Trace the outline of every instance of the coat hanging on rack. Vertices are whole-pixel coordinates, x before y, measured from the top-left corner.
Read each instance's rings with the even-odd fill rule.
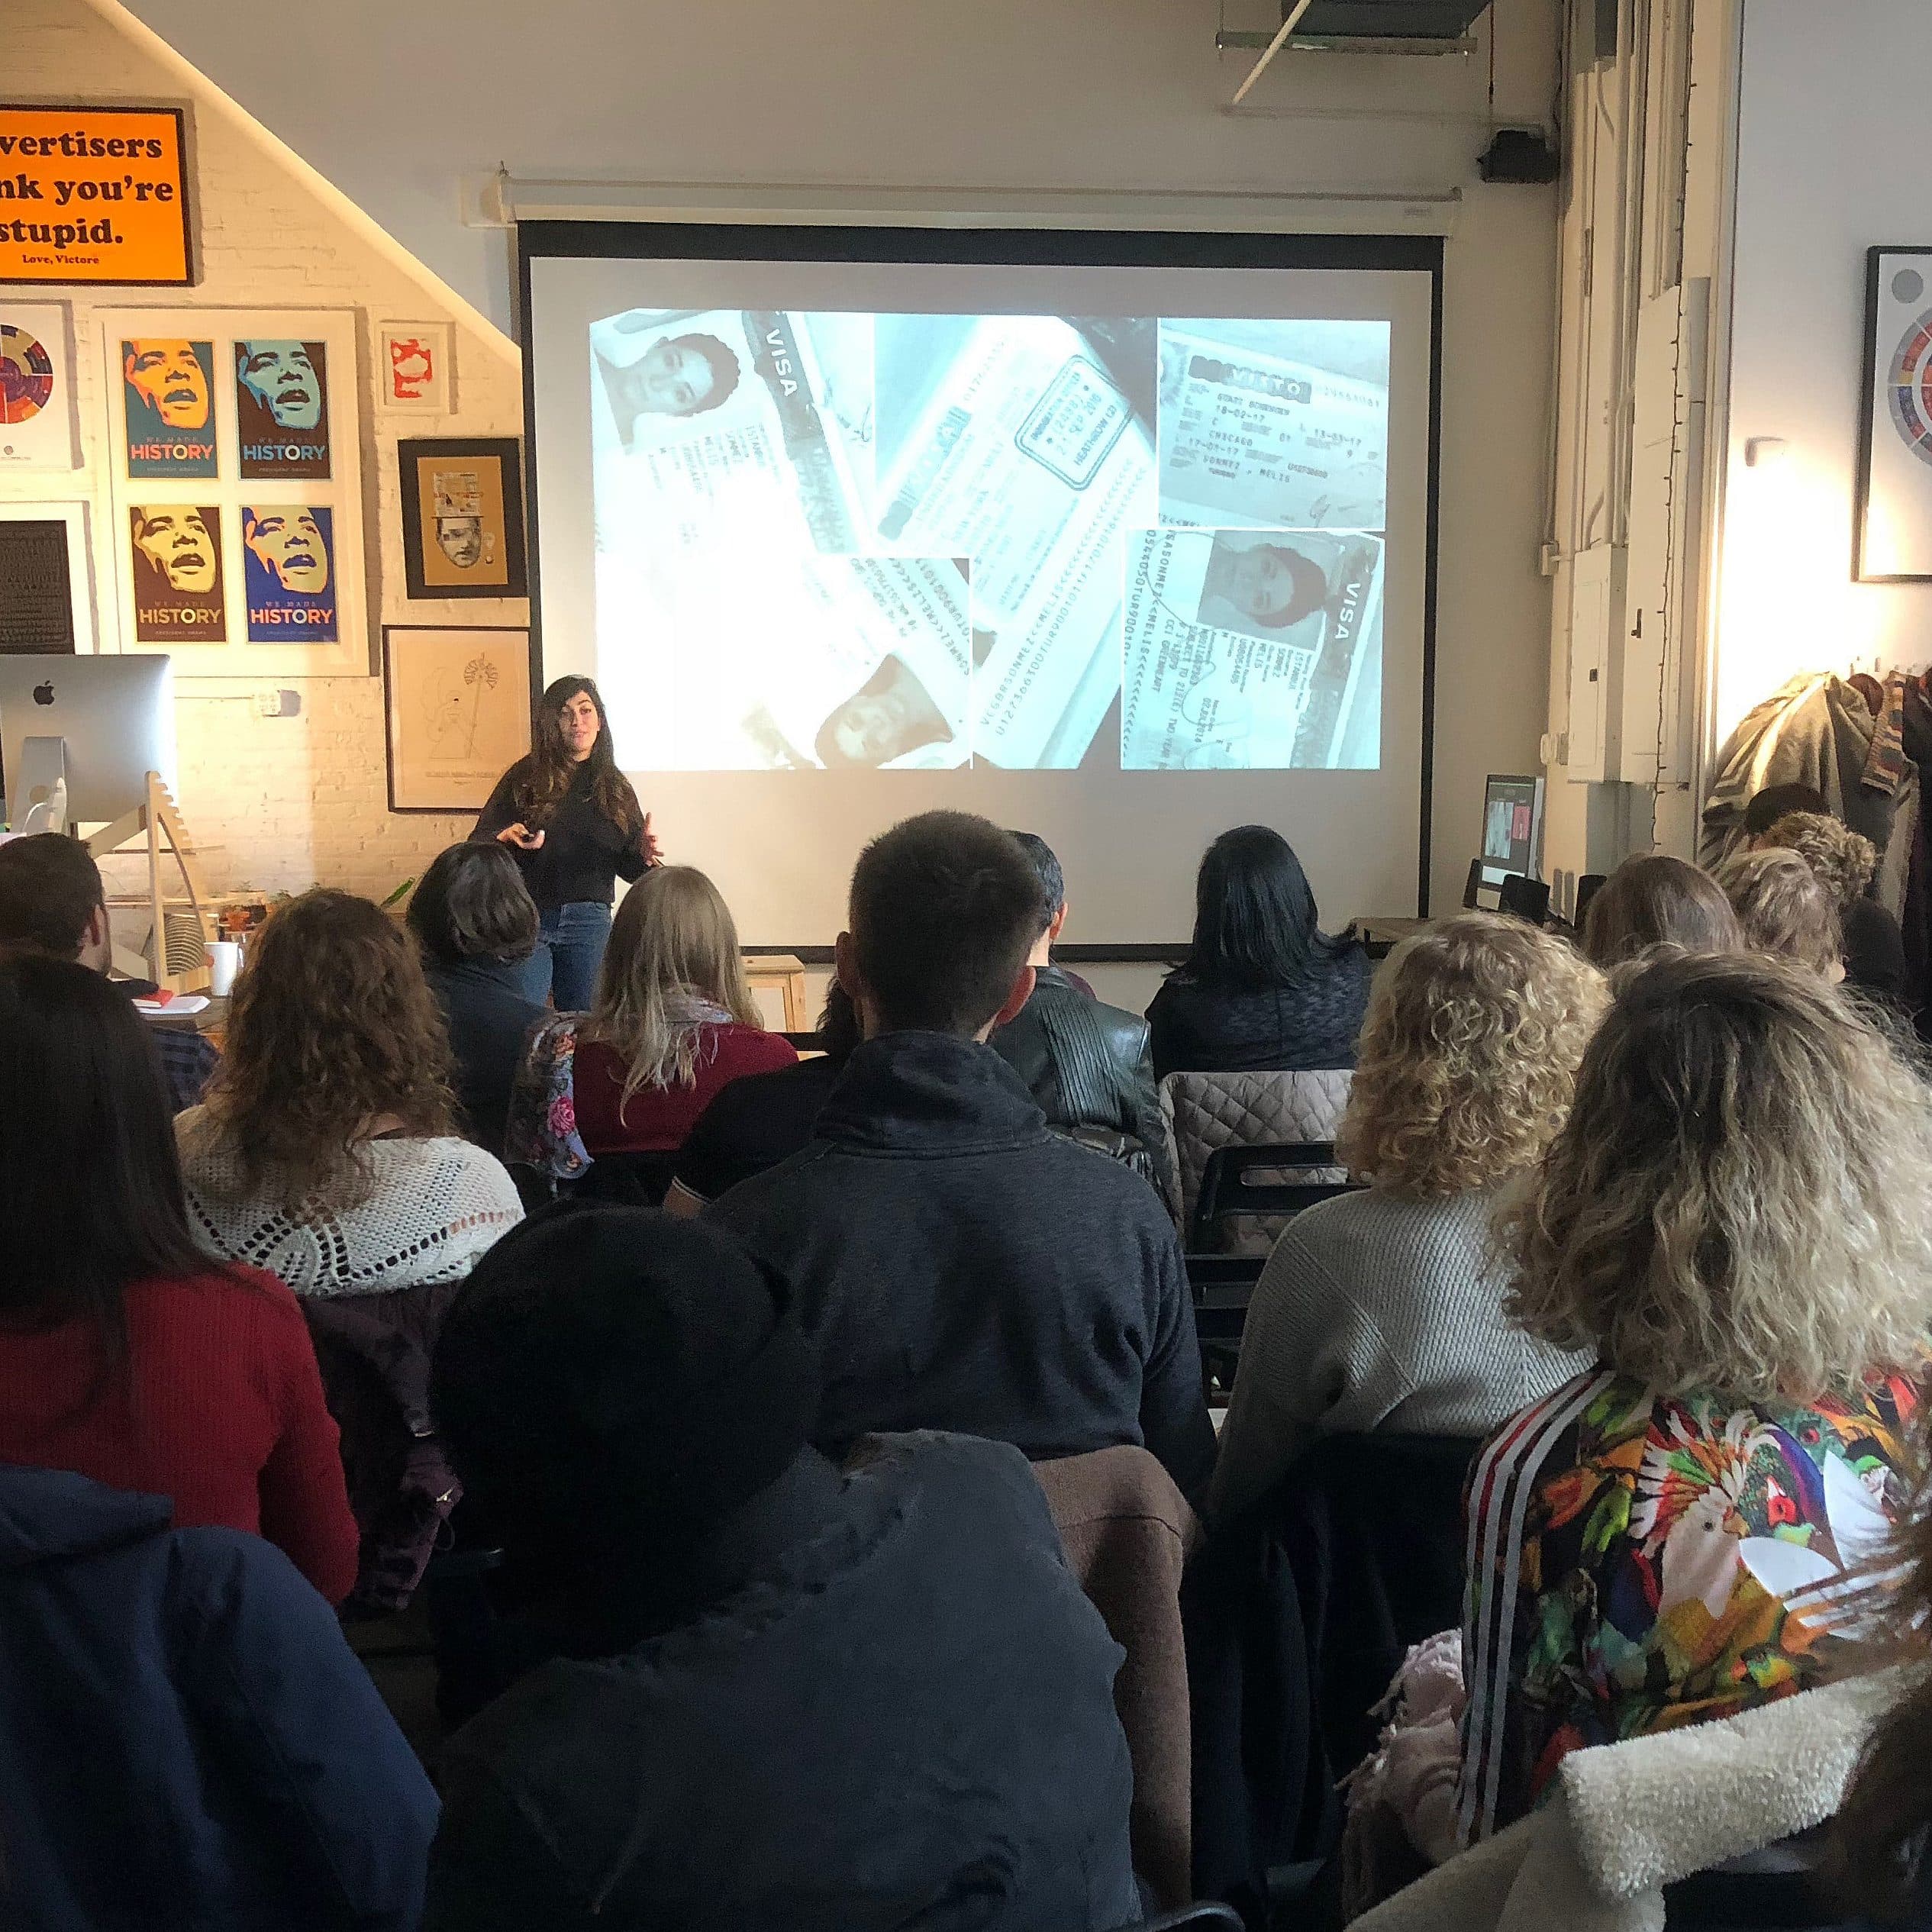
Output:
[[[1901,747],[1905,674],[1895,672],[1880,687],[1880,704],[1876,713],[1859,687],[1829,672],[1796,676],[1749,712],[1724,743],[1702,815],[1699,862],[1713,866],[1739,843],[1745,808],[1756,793],[1782,783],[1803,783],[1821,792],[1832,812],[1885,853],[1891,843],[1900,795],[1916,770]]]

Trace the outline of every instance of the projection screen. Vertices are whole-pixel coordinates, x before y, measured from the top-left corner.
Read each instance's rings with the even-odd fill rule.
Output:
[[[531,494],[533,610],[543,681],[577,671],[598,679],[617,746],[669,854],[715,876],[753,945],[821,947],[840,930],[850,865],[864,840],[911,812],[949,805],[1040,833],[1063,859],[1078,946],[1125,955],[1185,937],[1198,852],[1219,830],[1258,820],[1281,829],[1304,857],[1327,921],[1416,910],[1425,876],[1434,423],[1442,244],[1437,240],[609,224],[524,223],[520,237]]]

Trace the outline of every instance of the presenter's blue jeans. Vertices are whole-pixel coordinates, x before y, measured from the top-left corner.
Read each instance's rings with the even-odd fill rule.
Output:
[[[612,921],[610,905],[596,901],[576,901],[540,914],[539,943],[531,962],[531,998],[540,1003],[547,992],[558,1012],[583,1011],[590,1006]]]

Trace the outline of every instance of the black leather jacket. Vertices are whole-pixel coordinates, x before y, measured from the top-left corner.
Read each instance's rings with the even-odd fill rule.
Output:
[[[1140,1152],[1158,1189],[1172,1198],[1173,1189],[1164,1124],[1153,1076],[1150,1027],[1140,1017],[1097,1001],[1081,992],[1059,969],[1050,966],[1037,970],[1035,992],[1018,1016],[992,1034],[989,1043],[1018,1074],[1053,1128],[1141,1166],[1132,1156]],[[1109,1136],[1121,1136],[1128,1145],[1109,1144]]]

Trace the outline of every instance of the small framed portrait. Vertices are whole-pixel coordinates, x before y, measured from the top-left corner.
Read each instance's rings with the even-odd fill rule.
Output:
[[[379,398],[385,410],[405,414],[446,416],[452,411],[452,325],[447,322],[384,323],[379,327],[377,372]]]
[[[318,340],[250,337],[232,343],[240,474],[243,479],[326,479],[331,475],[326,344]]]
[[[214,346],[211,340],[149,337],[121,340],[119,350],[124,411],[127,473],[130,478],[213,477],[218,473],[213,368]]]
[[[474,811],[482,808],[501,773],[531,748],[531,678],[529,633],[522,629],[392,626],[384,631],[384,668],[389,803],[392,813]]]
[[[226,642],[226,609],[220,508],[214,505],[142,503],[128,508],[131,570],[137,640],[141,643],[185,644]]]
[[[240,513],[247,598],[247,637],[250,643],[333,643],[339,635],[333,510],[325,505],[244,504]]]
[[[527,588],[521,465],[515,438],[465,440],[404,440],[398,444],[402,510],[407,597],[414,599],[523,597]]]

